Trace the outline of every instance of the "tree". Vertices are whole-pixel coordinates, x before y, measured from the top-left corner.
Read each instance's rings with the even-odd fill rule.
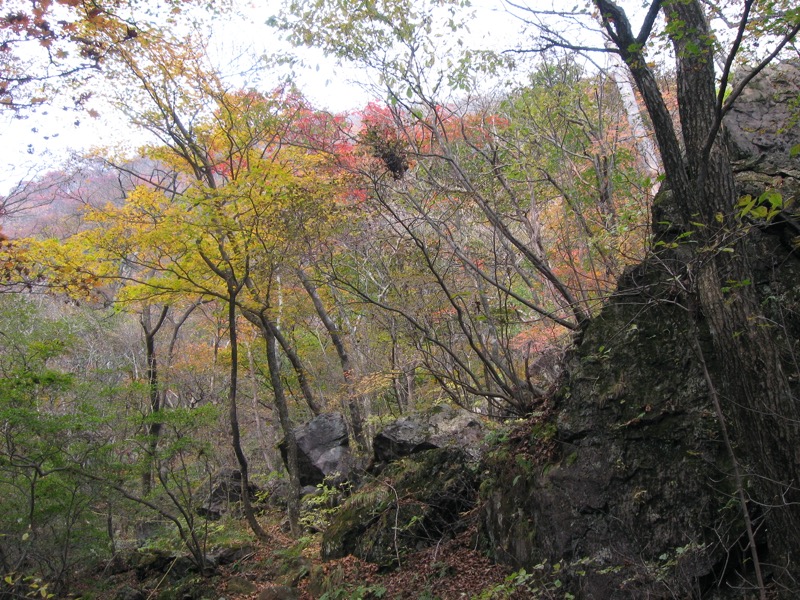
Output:
[[[525,86],[504,97],[485,96],[440,99],[424,81],[425,63],[396,76],[401,88],[407,86],[411,99],[392,86],[389,106],[369,105],[361,117],[363,128],[358,137],[364,157],[356,167],[366,194],[367,219],[362,221],[368,241],[351,245],[357,253],[374,246],[372,274],[381,274],[377,287],[359,272],[348,269],[346,252],[335,275],[342,286],[365,300],[405,318],[418,333],[425,364],[440,381],[442,392],[469,409],[479,397],[500,413],[507,410],[524,415],[544,394],[543,386],[534,383],[531,366],[545,348],[558,346],[551,324],[563,333],[580,329],[610,291],[625,266],[641,256],[645,238],[645,203],[636,199],[635,191],[647,188],[647,178],[631,150],[630,135],[606,123],[627,123],[614,85],[600,77],[599,94],[588,94],[593,84],[576,63],[565,58],[542,66]],[[390,267],[390,256],[403,267]]]
[[[771,544],[785,567],[786,581],[798,580],[797,533],[800,529],[800,463],[799,446],[800,409],[781,361],[782,352],[758,303],[749,264],[746,228],[737,215],[733,169],[721,136],[723,118],[751,78],[788,48],[800,29],[800,11],[790,2],[760,4],[747,0],[719,3],[692,0],[656,0],[646,3],[637,32],[624,8],[609,0],[593,0],[591,10],[541,11],[511,2],[509,6],[540,33],[537,43],[518,49],[522,53],[542,53],[557,47],[586,55],[592,52],[616,53],[627,66],[645,105],[664,171],[664,187],[680,217],[671,230],[679,237],[664,241],[681,249],[672,257],[680,266],[677,280],[685,292],[684,301],[693,326],[710,329],[721,368],[711,382],[710,393],[724,399],[724,421],[733,428],[737,460],[749,469],[755,500],[767,509]],[[448,3],[439,12],[424,2],[381,2],[366,4],[359,13],[349,14],[342,2],[297,2],[281,24],[292,32],[297,43],[318,45],[331,53],[376,68],[392,104],[404,110],[396,113],[395,126],[419,120],[428,130],[434,151],[442,154],[454,175],[449,184],[466,187],[492,226],[534,264],[570,307],[574,325],[589,315],[559,278],[548,276],[550,266],[535,255],[536,245],[521,241],[497,216],[493,200],[477,183],[445,126],[453,103],[438,101],[428,90],[468,89],[470,67],[485,67],[476,53],[455,54],[458,36],[434,52],[434,20],[452,18],[460,3]],[[677,127],[657,73],[660,42],[670,43],[677,89],[678,121]],[[414,237],[425,260],[445,258],[445,264],[457,264],[426,239]],[[580,39],[576,24],[605,39],[606,45]],[[738,62],[742,66],[749,61],[754,68],[732,84],[732,74]],[[596,170],[602,204],[607,188],[601,160]],[[730,31],[710,28],[709,18],[731,25]],[[392,168],[394,178],[409,178],[403,169]],[[374,155],[385,155],[386,143]],[[413,145],[414,134],[404,137]],[[413,222],[401,214],[403,224]],[[337,34],[347,30],[347,40]],[[482,148],[472,144],[474,154]]]
[[[150,494],[152,487],[152,470],[157,454],[159,439],[163,424],[160,419],[160,412],[164,404],[164,399],[163,375],[160,374],[158,354],[156,346],[156,337],[164,325],[170,312],[171,306],[167,304],[161,306],[155,323],[152,319],[152,305],[146,302],[141,310],[139,321],[144,338],[145,346],[146,374],[150,413],[146,431],[148,446],[142,469],[142,496],[146,497]],[[171,364],[177,339],[181,328],[194,310],[200,305],[202,301],[195,301],[188,306],[173,325],[172,331],[166,354],[166,361],[167,368]]]
[[[617,53],[627,65],[644,102],[658,146],[671,200],[681,218],[674,231],[693,238],[676,257],[681,265],[679,280],[685,291],[684,299],[691,318],[701,329],[706,322],[711,332],[719,370],[712,376],[710,394],[722,398],[723,428],[730,424],[737,449],[736,457],[747,469],[752,479],[753,499],[766,509],[771,548],[784,566],[780,577],[785,586],[798,579],[797,533],[800,529],[800,410],[780,356],[784,350],[774,337],[754,291],[746,231],[736,213],[737,196],[732,165],[722,137],[723,119],[749,81],[779,55],[800,31],[800,11],[787,3],[774,3],[763,7],[749,0],[714,6],[709,16],[706,4],[695,0],[652,1],[637,33],[624,8],[608,0],[594,0],[596,13],[612,52]],[[653,44],[663,37],[671,41],[678,95],[679,127],[674,124],[649,55]],[[542,26],[542,47],[554,45],[580,51],[606,50],[569,42],[552,27]],[[728,15],[735,26],[727,46],[722,46],[725,32],[711,29],[708,18]],[[734,84],[731,76],[737,61],[753,58],[753,66]],[[762,41],[769,49],[758,53],[751,43]],[[722,66],[719,74],[715,68],[717,55]]]
[[[158,457],[158,491],[146,498],[129,490],[140,483],[135,461],[137,430],[141,425],[135,398],[141,388],[127,384],[129,363],[110,340],[127,322],[108,313],[97,319],[90,309],[77,308],[46,297],[19,294],[0,297],[0,424],[4,433],[0,451],[0,488],[4,501],[0,524],[3,543],[0,552],[0,592],[15,597],[34,591],[33,582],[46,593],[66,596],[78,570],[117,552],[115,532],[134,520],[143,507],[175,525],[198,567],[204,568],[204,546],[193,524],[193,502],[197,486],[191,483],[207,465],[196,456],[212,457],[211,447],[197,433],[215,418],[213,407],[192,411],[174,411],[158,420],[163,427]]]
[[[48,320],[31,302],[3,295],[0,300],[0,424],[4,433],[0,451],[0,491],[4,499],[4,509],[0,521],[0,531],[4,541],[0,549],[1,593],[14,593],[24,588],[24,578],[37,576],[49,582],[57,593],[65,588],[76,560],[97,545],[101,524],[92,513],[92,490],[69,470],[75,465],[75,459],[101,462],[102,435],[91,433],[96,425],[99,433],[104,428],[87,404],[71,401],[77,383],[72,374],[61,370],[53,362],[69,351],[75,340],[69,333],[70,326],[63,320]],[[86,528],[75,525],[85,520]],[[81,536],[86,545],[81,551]]]
[[[82,86],[103,69],[118,50],[136,41],[141,32],[160,22],[174,27],[199,18],[202,13],[181,10],[191,3],[179,0],[162,3],[152,2],[140,3],[127,0],[97,0],[90,2],[75,0],[35,0],[31,2],[13,0],[3,3],[4,15],[0,20],[0,107],[17,111],[40,107],[59,95],[63,101],[66,89],[73,92],[72,104],[80,108],[93,94]],[[228,2],[214,4],[214,11],[226,10]]]
[[[122,24],[114,13],[121,3],[100,4],[96,3],[87,4],[68,1],[54,2],[45,0],[31,3],[11,2],[4,5],[6,12],[0,23],[2,58],[0,65],[0,103],[3,107],[18,110],[43,104],[60,83],[74,83],[86,78],[102,63],[112,46],[101,43],[98,29],[105,29],[110,34]],[[116,37],[115,43],[122,43],[137,36],[135,26],[131,23],[124,27],[122,37]],[[78,105],[87,98],[78,96],[75,101]]]
[[[336,213],[325,204],[338,196],[341,176],[330,157],[331,145],[325,139],[333,129],[326,116],[317,114],[291,89],[271,93],[231,90],[208,63],[203,44],[191,39],[181,48],[141,34],[139,53],[119,50],[115,67],[119,75],[137,83],[140,97],[136,103],[120,98],[135,122],[153,132],[163,143],[148,149],[148,156],[174,177],[139,178],[143,183],[128,193],[125,204],[90,209],[85,217],[95,225],[52,249],[51,257],[63,256],[58,268],[93,274],[99,280],[125,285],[116,298],[130,303],[170,305],[185,296],[219,300],[225,307],[231,363],[227,401],[232,444],[242,477],[243,490],[247,488],[248,464],[242,444],[238,412],[238,332],[240,315],[253,322],[264,338],[272,391],[284,434],[291,445],[292,417],[285,392],[285,373],[279,350],[289,359],[309,409],[316,414],[321,408],[309,383],[308,370],[283,328],[285,280],[294,274],[306,240],[324,236]],[[151,384],[151,444],[157,444],[159,389]],[[296,526],[298,496],[290,497],[291,523]],[[254,531],[259,526],[245,499],[245,512]],[[297,482],[297,462],[289,460],[290,477]],[[152,335],[158,328],[142,322]]]

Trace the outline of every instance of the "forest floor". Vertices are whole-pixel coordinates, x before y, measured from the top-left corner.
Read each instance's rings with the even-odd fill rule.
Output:
[[[375,566],[358,560],[352,556],[322,564],[323,572],[334,577],[328,580],[335,586],[337,579],[341,576],[344,589],[362,586],[373,590],[373,597],[378,597],[376,593],[381,593],[383,598],[456,600],[477,598],[485,591],[503,583],[508,574],[508,569],[493,563],[474,547],[475,530],[464,534],[437,547],[423,549],[405,559],[398,570],[380,574]],[[310,600],[319,597],[310,588],[315,578],[308,578],[300,584],[302,600]],[[334,586],[332,597],[337,597]]]
[[[381,573],[378,567],[351,556],[331,561],[320,560],[320,533],[294,540],[284,532],[273,514],[267,529],[272,541],[268,543],[248,542],[241,546],[244,550],[242,557],[230,564],[220,567],[210,576],[203,578],[191,573],[179,578],[169,572],[143,574],[131,565],[110,567],[106,565],[80,575],[69,597],[96,600],[262,600],[279,600],[293,598],[300,600],[365,600],[373,598],[419,600],[451,600],[512,598],[513,584],[508,584],[510,569],[493,563],[477,547],[476,523],[456,538],[442,542],[434,547],[424,548],[402,559],[399,568]]]

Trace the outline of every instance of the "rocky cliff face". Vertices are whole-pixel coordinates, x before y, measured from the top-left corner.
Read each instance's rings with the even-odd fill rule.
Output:
[[[641,597],[645,594],[686,597],[718,578],[737,536],[743,532],[736,506],[726,507],[732,490],[727,481],[728,462],[700,368],[692,352],[684,309],[664,299],[669,292],[669,274],[650,263],[628,273],[611,303],[589,327],[579,347],[569,359],[565,381],[552,406],[551,427],[537,426],[525,442],[532,449],[551,438],[557,446],[547,461],[521,456],[516,447],[496,450],[486,471],[499,474],[484,485],[486,535],[497,559],[528,569],[537,564],[563,562],[567,572],[584,571],[570,584],[586,598]]]
[[[768,175],[784,175],[800,179],[800,162],[796,155],[792,157],[792,149],[800,143],[800,129],[797,125],[800,108],[800,62],[784,62],[774,66],[763,76],[755,78],[744,90],[726,119],[727,136],[734,160],[741,163],[742,169],[755,170]]]
[[[734,496],[731,458],[725,447],[697,353],[698,342],[705,356],[714,358],[707,332],[695,330],[682,303],[681,287],[670,266],[680,253],[680,245],[671,243],[669,193],[661,194],[653,214],[667,243],[647,261],[623,275],[618,290],[602,313],[590,324],[567,363],[561,388],[544,416],[489,454],[484,471],[484,533],[489,550],[501,561],[543,573],[558,572],[558,585],[583,599],[725,597],[741,594],[752,574],[741,508]],[[727,124],[739,160],[741,192],[757,196],[766,189],[778,189],[788,209],[771,223],[752,223],[749,230],[750,254],[758,274],[757,287],[774,328],[775,340],[785,345],[786,373],[798,373],[795,350],[800,339],[800,256],[795,249],[798,230],[791,206],[800,193],[800,163],[789,151],[800,141],[800,129],[785,115],[776,117],[789,97],[798,98],[798,68],[782,65],[763,78],[745,98]],[[753,503],[749,510],[757,528],[760,559],[767,565],[771,558],[766,544],[764,511]]]

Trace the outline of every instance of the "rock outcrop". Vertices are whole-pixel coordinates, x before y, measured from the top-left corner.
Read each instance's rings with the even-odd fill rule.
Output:
[[[323,534],[322,555],[325,560],[352,555],[385,568],[397,566],[408,553],[437,544],[452,537],[466,527],[461,514],[474,508],[477,499],[476,458],[481,452],[485,429],[479,417],[467,411],[440,405],[427,412],[399,418],[376,435],[373,442],[374,456],[370,475],[340,506]]]
[[[349,446],[349,439],[346,421],[340,413],[326,413],[318,416],[294,431],[298,447],[298,466],[301,486],[315,486],[321,483],[327,478],[331,478],[333,483],[339,483],[349,478],[354,466],[353,458]],[[279,446],[284,462],[287,462],[285,440]]]
[[[209,485],[203,489],[209,490],[208,495],[196,511],[201,516],[214,520],[218,519],[231,510],[232,506],[242,501],[241,486],[241,473],[238,469],[230,468],[223,468],[210,478]],[[259,489],[254,483],[249,483],[248,491],[251,501],[256,501]]]
[[[699,342],[712,370],[714,354],[709,332],[689,318],[671,262],[680,259],[680,247],[668,248],[626,272],[610,302],[590,324],[567,360],[562,382],[547,415],[487,454],[482,487],[484,532],[488,549],[502,562],[546,573],[557,564],[559,586],[583,599],[741,597],[753,576],[741,506],[735,499],[731,455],[726,450],[702,368],[695,351]],[[747,234],[756,279],[746,285],[756,285],[776,340],[786,348],[786,373],[798,373],[793,361],[800,342],[800,264],[791,206],[800,195],[800,158],[790,156],[790,149],[800,142],[800,129],[777,106],[789,96],[798,97],[798,67],[782,65],[764,76],[728,120],[739,163],[738,183],[742,194],[759,195],[767,189],[777,189],[783,196],[785,212],[771,224],[753,222]],[[770,557],[760,507],[753,503],[748,507],[756,528],[756,543],[768,580]],[[669,193],[664,191],[654,210],[657,232],[669,239],[671,228]]]
[[[461,515],[475,506],[477,492],[474,463],[465,452],[457,448],[438,448],[417,453],[389,465],[378,477],[368,481],[342,504],[332,522],[322,536],[322,558],[331,559],[352,555],[383,567],[397,566],[406,554],[451,538],[466,527]]]
[[[437,405],[428,412],[401,417],[378,433],[373,440],[373,465],[382,466],[403,457],[429,449],[445,447],[459,447],[476,459],[480,455],[481,443],[486,431],[479,417],[463,409],[452,408],[448,405]]]
[[[572,584],[585,592],[584,598],[612,598],[669,597],[670,590],[685,598],[708,576],[713,582],[737,536],[741,534],[736,509],[725,510],[731,489],[725,482],[728,464],[704,381],[687,332],[685,311],[676,304],[655,300],[670,282],[666,274],[647,264],[627,274],[616,297],[590,325],[579,348],[569,358],[565,383],[554,402],[552,420],[532,430],[524,446],[503,446],[490,454],[485,466],[487,481],[482,485],[486,536],[496,559],[521,567],[564,562],[585,573]],[[543,460],[530,450],[554,440],[555,452]],[[653,584],[662,571],[667,575],[658,585]]]
[[[800,62],[785,62],[772,66],[748,84],[726,117],[725,123],[729,145],[734,159],[743,163],[742,167],[768,175],[788,175],[800,179],[800,158],[791,155],[791,150],[800,144],[800,129],[797,124],[800,113]]]
[[[334,558],[351,554],[386,567],[399,563],[404,553],[465,526],[456,515],[473,507],[470,491],[480,480],[481,532],[487,550],[498,560],[522,570],[520,595],[592,599],[743,598],[752,587],[752,567],[741,504],[737,501],[731,452],[726,448],[697,349],[701,350],[708,369],[715,369],[713,344],[706,325],[689,316],[674,267],[683,261],[680,244],[673,243],[682,230],[666,189],[659,196],[653,209],[656,234],[666,241],[662,250],[624,274],[613,297],[584,331],[567,357],[557,392],[537,415],[487,449],[475,480],[471,458],[462,450],[470,424],[437,440],[438,426],[424,420],[400,419],[375,438],[375,463],[389,466],[346,501],[323,537],[323,557]],[[742,225],[756,278],[751,283],[762,297],[762,307],[774,330],[775,339],[785,350],[786,370],[800,395],[800,378],[794,361],[800,349],[800,236],[794,204],[800,196],[800,158],[789,151],[800,142],[800,129],[777,110],[787,97],[797,98],[800,73],[795,66],[779,65],[747,95],[727,121],[737,162],[740,193],[756,196],[773,189],[783,196],[783,211],[769,223],[753,220]],[[762,507],[750,502],[748,508],[765,577],[769,580],[771,559]]]

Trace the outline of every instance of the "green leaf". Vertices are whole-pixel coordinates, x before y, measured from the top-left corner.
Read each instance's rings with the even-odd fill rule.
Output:
[[[759,196],[759,202],[764,203],[769,203],[773,210],[777,209],[781,209],[783,206],[783,200],[782,195],[774,190],[767,190]]]

